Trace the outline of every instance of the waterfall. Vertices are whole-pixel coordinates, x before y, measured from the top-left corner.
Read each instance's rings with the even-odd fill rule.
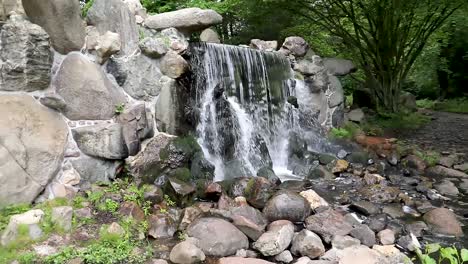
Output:
[[[289,164],[291,135],[305,137],[308,141],[307,147],[320,148],[321,144],[313,114],[306,108],[307,100],[313,100],[313,97],[303,83],[293,79],[293,73],[288,59],[274,52],[262,52],[248,48],[218,44],[199,43],[191,45],[191,61],[194,77],[192,89],[195,109],[198,115],[197,136],[206,158],[215,165],[215,180],[245,176],[255,176],[261,168],[272,168],[278,176],[292,174]],[[295,106],[287,101],[300,95]]]

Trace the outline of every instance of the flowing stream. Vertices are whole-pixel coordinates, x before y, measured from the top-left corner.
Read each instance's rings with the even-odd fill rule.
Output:
[[[242,47],[217,44],[200,43],[191,45],[191,62],[194,75],[194,96],[198,117],[197,136],[206,158],[215,165],[215,180],[221,180],[243,176],[255,176],[260,169],[267,168],[273,169],[279,177],[293,177],[290,166],[290,141],[292,137],[299,137],[307,142],[308,149],[319,151],[326,145],[326,141],[320,134],[314,118],[314,114],[307,110],[307,100],[313,100],[313,96],[301,81],[294,80],[290,63],[287,58],[274,52],[264,52]]]

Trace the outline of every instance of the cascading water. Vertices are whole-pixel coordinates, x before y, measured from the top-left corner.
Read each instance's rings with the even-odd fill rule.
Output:
[[[215,179],[219,180],[242,176],[254,176],[261,168],[272,168],[278,176],[291,175],[290,158],[290,142],[293,135],[306,139],[308,148],[319,151],[324,143],[318,131],[313,115],[306,110],[307,100],[311,100],[312,96],[303,84],[293,79],[293,74],[289,61],[283,56],[273,52],[262,52],[248,48],[217,44],[200,43],[191,45],[191,63],[195,77],[193,90],[198,117],[197,136],[206,158],[215,165]],[[287,102],[299,95],[296,106]]]

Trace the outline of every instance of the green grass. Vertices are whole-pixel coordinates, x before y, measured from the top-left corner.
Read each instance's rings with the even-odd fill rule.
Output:
[[[349,122],[340,128],[333,128],[330,132],[330,136],[331,138],[348,139],[353,139],[355,135],[361,132],[362,131],[361,127],[357,124],[350,122]]]
[[[434,109],[434,107],[436,103],[437,102],[429,99],[421,99],[416,101],[416,104],[418,108],[429,109]]]
[[[466,98],[459,98],[449,99],[441,101],[435,101],[428,99],[417,100],[417,105],[419,108],[428,109],[447,112],[460,113],[468,113],[468,98],[464,97]]]
[[[430,117],[426,116],[416,112],[412,113],[402,113],[382,114],[370,120],[370,123],[376,125],[384,130],[388,129],[404,131],[407,130],[415,130],[430,122]]]

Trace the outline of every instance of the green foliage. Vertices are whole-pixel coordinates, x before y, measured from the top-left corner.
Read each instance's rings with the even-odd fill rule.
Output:
[[[436,102],[432,100],[428,99],[427,99],[416,100],[416,104],[418,108],[429,109],[434,109]]]
[[[416,112],[411,113],[400,113],[380,114],[369,122],[372,123],[383,129],[390,129],[402,131],[409,130],[415,130],[430,122],[430,117],[428,117]]]
[[[361,129],[357,124],[350,122],[349,122],[340,128],[333,128],[330,132],[330,137],[332,138],[351,139],[362,130]]]
[[[130,202],[134,202],[140,206],[143,206],[145,202],[144,199],[144,197],[145,187],[139,188],[133,183],[129,185],[125,191],[124,198],[124,200]]]
[[[449,247],[442,247],[438,244],[429,244],[425,246],[424,254],[420,249],[416,249],[416,253],[418,258],[422,264],[440,264],[444,263],[457,264],[462,264],[468,262],[468,249],[462,249],[459,251],[455,246]],[[437,260],[430,256],[434,254],[438,254],[440,256]]]
[[[434,107],[435,110],[448,112],[461,113],[468,113],[468,98],[459,98],[455,99],[450,99],[439,102],[436,103]]]
[[[123,103],[116,105],[115,108],[115,114],[118,115],[122,114],[124,112],[125,108],[125,104]]]
[[[109,213],[115,214],[118,210],[120,206],[119,203],[111,199],[107,198],[104,202],[99,204],[98,207],[99,210],[104,211],[111,212]]]
[[[432,151],[428,151],[414,150],[413,153],[417,156],[422,159],[431,167],[437,165],[437,164],[440,159],[440,154],[436,152]]]
[[[87,191],[86,193],[89,201],[94,205],[97,205],[101,200],[104,195],[104,192],[100,191]]]
[[[83,18],[86,18],[89,10],[92,6],[94,4],[94,0],[88,0],[83,6],[81,12],[82,12],[81,14]]]
[[[5,229],[9,222],[11,216],[14,215],[23,213],[31,209],[31,206],[27,204],[17,204],[19,205],[14,205],[8,206],[2,209],[0,209],[0,232]]]
[[[176,202],[175,202],[171,199],[169,195],[164,195],[164,200],[167,205],[167,206],[172,207],[176,206]]]

